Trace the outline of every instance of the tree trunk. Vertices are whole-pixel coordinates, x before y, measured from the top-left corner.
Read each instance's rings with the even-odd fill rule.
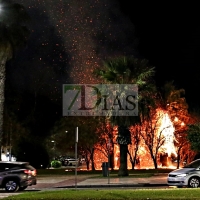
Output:
[[[5,61],[6,63],[5,59],[0,57],[1,61],[0,59],[0,149],[2,149],[2,144],[3,146],[2,142],[3,130],[3,119],[4,103],[4,96],[5,80]],[[0,152],[0,161],[1,159],[1,153],[3,152]]]
[[[113,150],[110,154],[110,164],[109,162],[110,166],[108,167],[110,167],[112,171],[114,167],[114,155]]]
[[[179,148],[177,154],[177,169],[179,169],[180,165],[180,152],[181,148]]]
[[[87,160],[86,162],[87,170],[89,170],[89,166],[90,162]]]
[[[156,158],[153,159],[154,167],[156,170],[157,168],[157,162]]]
[[[132,168],[134,171],[135,165],[138,165],[140,168],[140,160],[137,154],[138,152],[138,146],[137,146],[134,156],[134,158],[132,164]]]
[[[90,159],[92,163],[92,170],[94,171],[95,170],[94,159],[94,148],[92,148],[91,157],[91,159]]]
[[[180,154],[178,154],[177,157],[177,169],[179,169],[180,165]]]
[[[6,63],[11,57],[12,59],[12,49],[11,45],[6,39],[4,34],[6,33],[3,30],[2,34],[4,35],[0,34],[0,149],[2,149],[2,144],[3,126],[3,121],[4,103],[4,98],[5,100],[4,91],[5,86],[6,68]],[[1,159],[1,153],[3,152],[0,152],[0,161]]]
[[[137,159],[135,155],[134,157],[131,163],[132,163],[132,169],[134,170],[135,169],[136,161]]]
[[[129,174],[128,175],[127,163],[127,159],[128,145],[122,144],[120,144],[120,165],[119,169],[118,176],[128,176]]]
[[[131,155],[131,154],[128,150],[129,158],[132,168],[133,171],[135,166],[136,160],[136,155],[134,155],[133,159]]]
[[[128,151],[129,159],[132,166],[133,171],[134,169],[134,164],[135,166],[134,161],[134,160],[131,155],[129,151],[128,149]]]

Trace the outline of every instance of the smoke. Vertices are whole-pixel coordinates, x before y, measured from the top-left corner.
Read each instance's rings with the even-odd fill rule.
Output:
[[[62,85],[71,83],[78,84],[95,84],[99,82],[93,74],[93,70],[102,66],[103,60],[121,55],[136,55],[137,40],[134,34],[134,26],[131,22],[120,10],[119,3],[115,0],[22,0],[15,0],[15,2],[24,5],[32,20],[30,26],[31,33],[26,48],[17,53],[15,58],[8,65],[6,69],[6,104],[11,105],[13,112],[20,116],[20,120],[30,121],[34,133],[43,134],[48,126],[62,115]]]
[[[37,31],[44,33],[34,38],[31,39],[37,41],[46,45],[46,49],[51,49],[55,53],[57,57],[46,54],[48,58],[50,66],[52,63],[58,67],[54,71],[64,70],[64,77],[57,77],[64,83],[74,83],[78,84],[85,83],[97,83],[98,81],[93,75],[92,73],[94,69],[101,66],[103,61],[109,57],[113,57],[121,55],[136,55],[137,40],[134,35],[134,27],[130,20],[120,11],[119,3],[115,0],[87,0],[83,1],[79,0],[19,0],[18,2],[25,6],[30,14],[34,24],[34,35]],[[49,32],[51,32],[54,31],[54,37],[51,42],[49,39]],[[50,61],[51,57],[55,61]],[[34,47],[28,46],[29,49]],[[37,49],[42,48],[38,46]],[[37,59],[41,57],[39,55]],[[41,58],[46,60],[47,58]]]

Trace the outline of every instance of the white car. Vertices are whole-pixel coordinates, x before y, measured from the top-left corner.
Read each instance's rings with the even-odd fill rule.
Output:
[[[181,187],[185,186],[186,187],[195,188],[200,187],[200,159],[198,159],[185,166],[181,169],[178,169],[173,171],[168,174],[167,182],[169,186],[174,186]]]
[[[79,166],[79,159],[67,158],[69,159],[65,159],[64,161],[64,165],[67,166]]]

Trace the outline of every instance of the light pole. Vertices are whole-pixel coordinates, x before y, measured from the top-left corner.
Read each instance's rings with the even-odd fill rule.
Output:
[[[107,168],[108,172],[108,184],[110,184],[110,177],[109,173],[110,163],[110,138],[108,141],[108,164]]]
[[[78,137],[78,127],[76,127],[75,136],[75,158],[76,162],[75,169],[75,188],[77,188],[77,164],[78,166],[77,157],[77,151]]]

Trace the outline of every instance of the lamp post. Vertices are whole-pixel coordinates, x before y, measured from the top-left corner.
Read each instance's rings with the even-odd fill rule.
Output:
[[[77,188],[77,164],[78,166],[77,157],[77,151],[78,137],[78,127],[76,127],[75,136],[75,158],[76,162],[75,169],[75,188]]]
[[[108,172],[108,184],[110,184],[110,175],[109,171],[110,167],[110,140],[109,138],[107,146],[108,148],[108,164],[107,168]]]

